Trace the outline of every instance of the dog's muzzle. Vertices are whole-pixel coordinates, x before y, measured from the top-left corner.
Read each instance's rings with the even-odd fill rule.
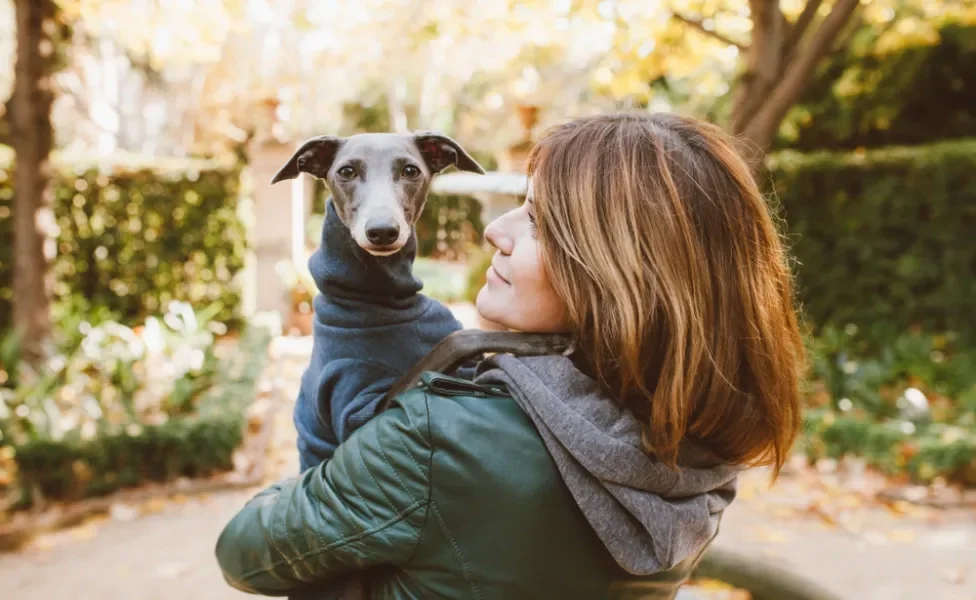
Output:
[[[394,220],[390,218],[372,218],[367,221],[365,231],[367,240],[373,245],[375,249],[380,251],[392,248],[399,238],[400,234],[400,228],[398,223]]]

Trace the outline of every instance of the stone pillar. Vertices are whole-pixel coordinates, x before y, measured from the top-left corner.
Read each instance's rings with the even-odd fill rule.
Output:
[[[304,215],[307,217],[311,215],[313,208],[317,188],[315,178],[304,173],[301,177],[303,184]]]
[[[304,260],[304,225],[305,209],[304,178],[300,177],[288,182],[281,182],[272,186],[271,178],[291,156],[296,149],[293,144],[284,144],[272,141],[255,144],[251,149],[249,169],[253,188],[253,212],[250,242],[253,255],[245,279],[245,306],[258,311],[276,311],[285,321],[290,313],[288,291],[279,273],[279,264],[289,266],[297,261]]]

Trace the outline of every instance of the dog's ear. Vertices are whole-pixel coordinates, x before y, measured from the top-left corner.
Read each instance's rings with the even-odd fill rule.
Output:
[[[414,141],[429,168],[435,174],[452,165],[460,170],[482,174],[486,173],[480,164],[465,151],[459,143],[444,135],[433,132],[419,132],[414,135]]]
[[[306,141],[274,176],[271,181],[272,185],[280,181],[293,179],[303,172],[308,173],[320,179],[325,179],[342,142],[341,138],[333,136],[319,136]]]

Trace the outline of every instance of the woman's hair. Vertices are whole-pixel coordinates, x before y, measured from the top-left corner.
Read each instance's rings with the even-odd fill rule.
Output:
[[[763,195],[730,137],[711,124],[668,114],[627,114],[586,118],[553,128],[533,149],[528,164],[544,266],[558,295],[565,301],[578,346],[595,377],[646,423],[645,446],[661,461],[674,467],[682,440],[695,440],[732,465],[773,465],[776,474],[785,462],[800,427],[799,379],[804,361],[804,350],[793,302],[792,276],[784,245]]]

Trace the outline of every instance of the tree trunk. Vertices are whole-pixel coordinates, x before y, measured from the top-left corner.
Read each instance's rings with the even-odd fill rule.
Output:
[[[29,360],[40,358],[42,345],[51,333],[50,306],[51,287],[48,278],[49,257],[45,253],[45,244],[53,227],[52,196],[49,186],[49,156],[52,145],[51,107],[53,102],[52,75],[55,63],[53,32],[56,7],[53,0],[15,0],[17,43],[14,89],[9,103],[12,146],[15,152],[13,220],[14,233],[13,304],[13,323],[22,336],[25,357]]]
[[[836,39],[853,15],[859,0],[837,0],[829,13],[811,33],[807,34],[821,4],[821,0],[809,0],[801,16],[792,24],[786,21],[781,13],[778,0],[750,0],[753,22],[752,41],[744,58],[745,66],[737,84],[730,121],[731,131],[752,144],[756,153],[749,157],[756,165],[761,159],[762,153],[770,148],[782,121],[790,109],[798,100],[809,82],[818,63],[828,52]]]

